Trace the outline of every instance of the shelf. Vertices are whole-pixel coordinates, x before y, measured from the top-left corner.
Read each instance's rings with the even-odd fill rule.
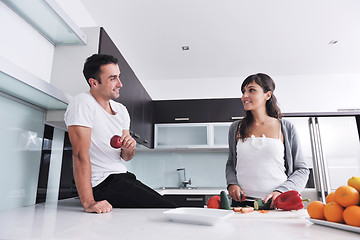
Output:
[[[54,45],[75,44],[79,44],[83,45],[87,43],[87,38],[86,36],[67,15],[62,9],[56,2],[55,0],[37,0],[33,1],[13,0],[2,0],[5,4],[32,26],[49,41]]]
[[[52,85],[42,80],[28,72],[12,63],[0,57],[0,91],[15,98],[20,100],[31,104],[43,109],[48,110],[65,110],[71,98],[72,97],[58,89]]]
[[[166,124],[155,124],[155,149],[166,149],[186,151],[200,150],[202,151],[208,149],[217,150],[223,151],[228,149],[228,130],[231,123],[227,122],[228,123],[188,123]]]

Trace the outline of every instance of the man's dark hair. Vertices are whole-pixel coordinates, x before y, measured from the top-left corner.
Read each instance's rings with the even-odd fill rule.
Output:
[[[86,80],[90,87],[89,79],[92,78],[96,79],[99,83],[100,84],[101,84],[100,73],[100,69],[102,65],[111,64],[111,63],[116,64],[118,64],[118,59],[110,55],[100,54],[93,54],[93,55],[87,58],[85,64],[84,62],[83,74]]]

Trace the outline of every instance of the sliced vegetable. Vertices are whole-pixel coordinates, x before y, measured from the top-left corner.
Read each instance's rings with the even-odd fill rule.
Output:
[[[242,214],[243,213],[247,213],[255,211],[254,210],[254,208],[252,207],[244,207],[242,208],[241,209]]]
[[[254,202],[254,206],[255,210],[270,210],[270,207],[272,200],[269,199],[265,204],[263,200],[255,200]]]
[[[270,210],[258,210],[259,213],[266,213],[270,212]]]
[[[236,212],[241,212],[242,207],[233,207],[233,211]]]
[[[230,206],[228,197],[225,191],[221,191],[220,196],[220,208],[222,209],[231,210],[231,207]]]

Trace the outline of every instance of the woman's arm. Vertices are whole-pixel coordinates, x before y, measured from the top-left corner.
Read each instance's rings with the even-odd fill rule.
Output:
[[[310,172],[306,164],[306,162],[302,152],[297,132],[293,124],[288,122],[284,123],[285,127],[283,131],[284,132],[285,152],[285,164],[287,172],[288,178],[283,184],[276,189],[278,191],[283,192],[291,190],[295,190],[300,192],[304,189],[308,179],[309,173]]]

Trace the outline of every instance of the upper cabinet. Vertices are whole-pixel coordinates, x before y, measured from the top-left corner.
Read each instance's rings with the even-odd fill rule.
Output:
[[[228,98],[226,99],[214,99],[210,100],[210,116],[211,122],[228,122],[240,119],[245,115],[241,98]]]
[[[188,100],[180,100],[158,101],[154,101],[154,121],[156,124],[163,123],[193,123],[216,122],[228,122],[236,120],[242,118],[244,114],[243,106],[240,98],[228,98],[226,99],[210,99]]]
[[[193,123],[210,122],[210,105],[208,100],[171,100],[167,101],[154,101],[154,123]]]
[[[153,110],[151,98],[127,62],[109,36],[102,27],[100,31],[99,53],[112,55],[118,59],[121,73],[121,81],[123,85],[120,91],[120,96],[115,100],[126,106],[131,119],[130,131],[135,140],[139,143],[150,148],[153,148],[153,121],[152,112]]]

